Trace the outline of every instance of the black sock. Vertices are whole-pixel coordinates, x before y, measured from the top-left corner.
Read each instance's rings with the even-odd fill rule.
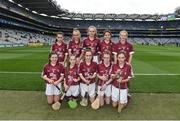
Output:
[[[65,96],[65,100],[68,102],[69,101],[71,96]]]
[[[71,96],[73,100],[74,98],[76,101],[78,97],[76,96]]]

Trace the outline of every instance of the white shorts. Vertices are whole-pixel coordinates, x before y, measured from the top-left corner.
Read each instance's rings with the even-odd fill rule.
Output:
[[[70,87],[67,91],[66,94],[66,96],[72,96],[77,97],[79,94],[79,85],[73,85],[71,86]]]
[[[61,91],[58,90],[57,87],[52,84],[48,84],[47,82],[46,87],[46,89],[45,94],[50,96],[51,95],[60,95]],[[57,86],[61,89],[63,88],[61,88],[61,84],[60,82]]]
[[[107,85],[106,89],[102,91],[100,91],[100,90],[102,86],[98,86],[98,89],[97,94],[101,96],[102,96],[106,95],[104,96],[109,97],[111,96],[111,87],[113,87],[109,84],[110,85]]]
[[[99,56],[98,55],[94,55],[93,58],[93,62],[97,62],[95,63],[99,64]]]
[[[112,85],[112,101],[116,102],[119,101],[120,101],[121,104],[124,104],[128,102],[127,97],[128,90],[126,89],[120,89]],[[119,95],[119,89],[120,91],[120,98]]]
[[[83,83],[80,83],[80,86],[81,96],[84,97],[86,92],[88,92],[89,97],[95,97],[95,83],[93,83],[88,85]]]

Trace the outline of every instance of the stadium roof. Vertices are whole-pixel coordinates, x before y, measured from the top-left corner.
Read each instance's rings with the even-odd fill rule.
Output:
[[[45,16],[51,16],[64,19],[81,20],[126,20],[131,21],[138,20],[142,21],[143,20],[147,21],[152,20],[150,21],[163,20],[168,20],[168,14],[164,15],[152,14],[154,15],[148,14],[117,14],[113,13],[109,14],[99,13],[94,14],[92,13],[78,13],[68,12],[68,10],[64,9],[62,9],[60,5],[57,4],[56,0],[8,0],[14,2],[19,6],[24,7],[24,8],[29,10],[35,13]]]
[[[57,5],[56,1],[50,0],[13,0],[13,1],[21,6],[22,6],[29,9],[29,10],[34,11],[40,14],[46,14],[50,16],[60,14],[62,14],[66,12],[66,10],[62,10],[60,6],[61,5]]]

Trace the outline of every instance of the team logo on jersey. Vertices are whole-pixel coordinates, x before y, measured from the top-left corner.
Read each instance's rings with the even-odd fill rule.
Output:
[[[72,81],[73,79],[73,77],[69,75],[68,76],[68,81]]]
[[[63,53],[59,52],[59,57],[63,57]]]
[[[76,49],[75,52],[77,56],[80,52],[80,50]]]
[[[54,68],[52,68],[52,73],[55,73],[56,71],[56,69]]]
[[[91,75],[87,72],[85,72],[84,75],[87,80],[87,76],[88,77]]]
[[[57,78],[56,74],[52,73],[50,73],[50,78],[53,80],[57,80]]]
[[[68,72],[71,74],[69,75],[77,75],[76,70],[72,70]]]

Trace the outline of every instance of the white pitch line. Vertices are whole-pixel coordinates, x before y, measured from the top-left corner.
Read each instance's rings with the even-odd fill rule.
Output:
[[[139,75],[142,76],[148,76],[152,75],[159,76],[171,76],[180,75],[180,74],[174,74],[170,73],[172,74],[162,73],[159,74],[147,73],[142,74],[144,73],[136,73],[138,74],[133,74],[139,76]]]
[[[12,72],[4,71],[0,71],[0,73],[9,74],[7,73],[14,74],[41,74],[41,72]]]
[[[138,76],[152,76],[150,75],[155,76],[173,76],[180,75],[180,74],[176,74],[170,73],[171,74],[163,73],[158,74],[150,73],[137,73],[133,75]],[[6,71],[0,71],[0,73],[4,74],[2,73],[6,74],[10,73],[11,75],[11,73],[14,74],[41,74],[41,72],[14,72],[10,71],[12,72]]]

